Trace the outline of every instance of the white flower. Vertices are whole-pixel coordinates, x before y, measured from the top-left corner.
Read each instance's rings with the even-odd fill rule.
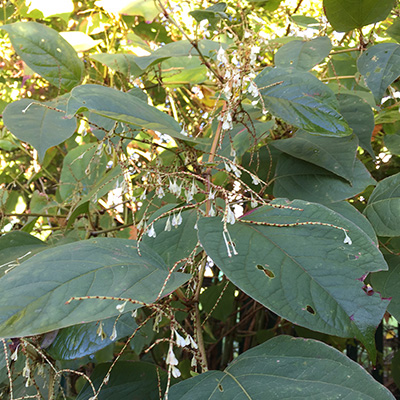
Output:
[[[260,184],[260,182],[259,178],[253,175],[252,176],[252,182],[255,186],[256,185]]]
[[[175,378],[177,378],[181,376],[181,372],[180,371],[177,367],[173,366],[172,367],[171,372],[172,370],[172,376]]]
[[[178,347],[184,347],[186,346],[186,342],[184,338],[174,329],[173,331],[174,331],[176,339],[176,343]]]
[[[111,336],[110,335],[110,340],[113,341],[117,338],[117,335],[116,324],[114,324]]]
[[[190,342],[192,349],[198,349],[198,346],[191,336],[189,336]]]
[[[10,358],[11,358],[12,361],[17,361],[18,357],[18,350],[19,344],[13,353],[12,353]]]
[[[258,90],[257,86],[255,84],[252,80],[247,88],[247,92],[253,96],[253,97],[257,97],[259,93]]]
[[[140,198],[140,200],[145,200],[146,198],[146,193],[147,189],[145,189],[141,195]]]
[[[100,321],[99,326],[97,330],[97,335],[102,339],[100,340],[104,340],[106,337],[106,335],[104,331],[103,330],[103,323],[101,322]]]
[[[172,227],[173,225],[176,229],[182,222],[181,210],[177,215],[175,214],[173,215],[172,222]]]
[[[125,307],[127,303],[127,301],[123,302],[125,303],[119,304],[117,305],[116,308],[121,314],[123,312]]]
[[[181,193],[182,186],[177,184],[177,182],[176,178],[172,181],[174,182],[169,181],[169,189],[171,193],[177,196],[179,196]]]
[[[156,189],[156,193],[159,199],[160,197],[160,199],[163,198],[165,195],[165,193],[162,187],[161,186]]]
[[[231,171],[231,169],[229,165],[229,163],[226,163],[224,160],[224,165],[226,170],[229,172]]]
[[[166,360],[166,364],[169,365],[175,366],[178,365],[178,361],[173,351],[172,345],[170,345],[167,356]]]
[[[233,225],[236,221],[234,213],[228,204],[227,209],[227,211],[226,222]]]
[[[352,240],[351,239],[348,235],[346,231],[344,231],[345,235],[344,243],[347,244],[351,245],[352,244]]]
[[[154,239],[156,237],[156,233],[154,228],[154,224],[152,224],[150,229],[149,229],[147,234],[148,234],[149,237],[153,237]]]
[[[222,63],[226,64],[228,61],[226,57],[226,53],[224,49],[221,47],[220,47],[217,53],[217,61],[221,62]]]
[[[196,357],[193,357],[191,361],[191,367],[196,367],[197,366],[197,362]]]
[[[209,194],[208,199],[211,200],[215,199],[216,190],[214,193],[211,188]]]
[[[171,231],[172,226],[171,225],[170,216],[168,216],[164,230],[165,231]]]
[[[209,214],[207,214],[211,217],[217,216],[216,215],[216,213],[215,208],[214,210],[212,203],[210,207]]]
[[[252,194],[251,195],[251,202],[250,204],[252,208],[256,208],[258,204],[257,202],[254,198]]]
[[[237,168],[235,164],[232,163],[230,166],[232,171],[236,176],[236,177],[240,178],[241,174],[241,171]]]

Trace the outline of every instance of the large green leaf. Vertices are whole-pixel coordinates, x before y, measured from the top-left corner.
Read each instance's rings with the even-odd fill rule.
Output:
[[[262,96],[266,109],[287,122],[297,127],[312,133],[324,134],[330,136],[346,136],[351,134],[351,130],[347,123],[338,111],[338,103],[334,94],[330,89],[309,72],[302,72],[294,69],[275,67],[276,68],[266,67],[254,80]]]
[[[161,391],[165,389],[167,377],[165,372],[157,366],[149,363],[139,362],[119,361],[112,369],[107,385],[104,385],[97,398],[99,400],[159,400],[159,384]],[[98,389],[110,368],[110,363],[97,365],[90,377],[95,388]],[[90,385],[86,384],[78,395],[77,400],[87,400],[94,395]]]
[[[67,102],[65,96],[61,98],[42,103],[28,99],[23,99],[9,104],[4,111],[3,116],[4,123],[7,127],[17,138],[30,144],[38,151],[39,158],[43,161],[46,151],[51,147],[60,144],[71,136],[76,129],[76,119],[66,119],[64,113],[56,111],[47,107],[52,107],[65,111]]]
[[[364,213],[371,223],[375,230],[378,236],[400,236],[400,173],[397,173],[380,181],[372,193],[368,201],[367,207],[365,208]]]
[[[395,43],[380,43],[369,48],[361,55],[357,62],[358,70],[363,76],[367,85],[371,90],[374,96],[376,103],[379,104],[388,86],[400,76],[400,45]]]
[[[103,152],[99,155],[95,155],[98,147],[97,143],[89,143],[77,147],[68,152],[64,159],[60,179],[59,193],[62,201],[75,196],[79,198],[85,195],[87,195],[92,188],[106,172],[106,166],[107,158]]]
[[[116,54],[100,53],[91,55],[90,58],[101,63],[114,70],[121,73],[126,76],[131,77],[136,77],[142,74],[143,70],[137,65],[135,61],[137,57],[132,54]]]
[[[167,114],[149,105],[140,99],[129,93],[122,92],[116,89],[93,84],[79,86],[73,89],[67,105],[67,115],[70,119],[76,113],[86,109],[94,113],[111,119],[116,121],[123,122],[146,129],[154,130],[172,136],[170,137],[191,141],[195,140],[185,136],[180,133],[182,129],[178,123],[171,117]]]
[[[388,15],[394,5],[394,0],[389,0],[324,0],[323,4],[326,15],[330,23],[335,30],[341,32],[348,31],[357,28],[361,28],[366,25],[384,20]]]
[[[325,400],[340,399],[363,400],[377,400],[394,399],[393,395],[385,387],[374,380],[370,374],[339,351],[323,343],[310,339],[296,338],[285,336],[279,336],[247,351],[238,357],[223,371],[210,371],[172,386],[169,396],[169,400],[221,400],[242,399],[251,400],[314,399]]]
[[[67,305],[66,301],[75,296],[110,296],[128,298],[150,303],[156,299],[168,274],[168,269],[160,257],[143,245],[141,257],[137,253],[136,242],[123,239],[100,238],[72,243],[43,251],[23,263],[0,279],[0,337],[14,337],[29,336],[85,322],[89,322],[111,317],[120,314],[116,307],[120,302],[108,300],[92,300],[74,301]],[[173,273],[163,294],[171,292],[184,283],[190,276],[180,273]],[[125,310],[130,311],[139,306],[128,303]]]
[[[241,218],[248,221],[261,221],[279,224],[295,224],[301,222],[320,222],[346,228],[353,244],[344,243],[345,235],[342,230],[327,226],[315,225],[304,225],[288,227],[265,226],[238,221],[228,228],[238,254],[229,258],[223,234],[223,225],[220,217],[200,219],[198,223],[199,240],[204,249],[229,280],[254,299],[284,318],[299,325],[321,332],[343,337],[356,336],[368,347],[369,351],[374,351],[373,340],[375,328],[379,323],[387,306],[387,301],[383,301],[379,295],[369,296],[363,291],[363,279],[368,272],[387,269],[387,265],[375,242],[359,227],[343,216],[319,204],[296,200],[292,202],[281,201],[278,203],[302,209],[302,211],[265,206],[257,209]]]
[[[372,157],[375,157],[371,144],[372,133],[375,125],[373,111],[367,101],[355,95],[347,94],[337,94],[336,96],[339,102],[339,108],[340,112],[358,137],[361,148],[362,147],[369,152]]]
[[[10,262],[15,261],[15,264],[18,264],[28,257],[47,248],[47,244],[35,237],[23,231],[13,231],[0,236],[0,277],[4,274],[7,269],[11,267]],[[20,261],[16,260],[21,257]]]
[[[330,39],[326,36],[320,37],[307,41],[303,41],[295,40],[288,43],[279,49],[275,56],[275,65],[281,67],[292,67],[306,72],[325,59],[324,58],[328,56],[331,50],[332,46]]]
[[[300,159],[321,167],[351,182],[353,178],[354,167],[356,156],[356,151],[358,147],[358,138],[354,135],[342,138],[335,138],[316,135],[312,135],[304,131],[299,130],[292,138],[284,140],[277,140],[273,142],[273,145],[283,152]]]
[[[137,327],[135,320],[130,313],[126,313],[117,318],[113,317],[102,321],[98,321],[85,324],[81,324],[61,329],[52,343],[45,351],[57,360],[70,360],[83,357],[87,355],[91,355],[112,343],[111,337],[114,327],[116,332],[115,340],[131,335]],[[100,324],[105,337],[104,338],[99,330]]]
[[[56,87],[61,87],[69,91],[75,86],[80,83],[84,68],[83,64],[72,46],[56,31],[40,23],[30,21],[28,22],[18,22],[0,27],[8,33],[12,44],[16,52],[29,67]]]
[[[364,191],[368,186],[376,183],[362,162],[357,159],[354,165],[354,174],[351,182],[346,181],[338,177],[325,169],[282,153],[279,157],[275,173],[275,179],[273,191],[275,197],[286,197],[290,199],[300,199],[323,203],[323,204],[336,202],[350,198]]]
[[[399,321],[400,319],[400,294],[399,290],[400,282],[400,258],[396,255],[389,255],[391,254],[385,256],[387,262],[389,267],[389,271],[384,271],[371,274],[371,282],[373,289],[379,292],[381,296],[386,298],[391,299],[390,303],[387,310],[391,314]]]

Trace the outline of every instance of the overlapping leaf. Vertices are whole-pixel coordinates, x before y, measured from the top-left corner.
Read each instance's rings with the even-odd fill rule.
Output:
[[[80,83],[84,69],[83,63],[79,58],[73,47],[56,31],[40,23],[30,21],[28,22],[18,22],[11,24],[1,26],[9,35],[12,44],[16,52],[29,67],[56,87],[61,87],[69,91],[75,86]]]
[[[275,65],[285,68],[286,67],[292,67],[306,72],[325,59],[324,58],[328,56],[331,50],[332,46],[330,39],[325,36],[306,41],[295,40],[288,43],[279,49],[275,56]]]
[[[398,320],[400,319],[400,294],[399,290],[400,284],[400,260],[398,256],[393,254],[385,255],[385,257],[389,266],[389,271],[384,271],[371,274],[371,282],[373,289],[379,292],[381,296],[390,299],[390,303],[388,307],[388,312],[392,315]]]
[[[355,160],[353,176],[351,182],[342,179],[325,169],[282,153],[279,157],[275,173],[275,180],[273,190],[274,197],[285,197],[291,199],[302,199],[326,204],[341,201],[352,197],[364,191],[368,186],[376,183],[362,162],[357,159]]]
[[[358,147],[358,138],[354,135],[342,138],[335,138],[316,135],[312,135],[304,131],[299,130],[292,138],[285,140],[278,140],[273,142],[273,145],[283,152],[323,168],[351,182],[353,179],[354,167],[356,156],[356,151]]]
[[[116,54],[100,53],[91,55],[90,58],[101,63],[114,70],[126,76],[131,77],[136,77],[142,74],[143,70],[137,65],[135,61],[137,56],[130,54]]]
[[[76,129],[76,119],[66,119],[64,113],[51,109],[50,107],[65,111],[67,101],[65,96],[48,102],[42,103],[28,99],[23,99],[9,104],[4,111],[3,116],[4,123],[7,127],[17,138],[30,144],[38,151],[39,158],[43,161],[46,151],[51,147],[59,144],[72,136]]]
[[[376,103],[379,104],[388,86],[400,76],[400,45],[395,43],[380,43],[367,49],[359,58],[357,64],[359,71],[363,76],[367,85],[371,90],[374,96]]]
[[[264,104],[267,110],[291,124],[308,132],[313,133],[324,134],[330,136],[347,136],[351,134],[351,130],[347,123],[338,111],[338,103],[334,94],[330,89],[310,73],[298,71],[294,69],[283,68],[277,67],[273,68],[267,67],[254,80],[262,96]]]
[[[149,105],[140,99],[131,94],[127,93],[108,87],[93,84],[79,86],[73,89],[67,105],[67,115],[70,119],[76,113],[86,109],[91,112],[116,121],[123,122],[146,129],[149,129],[170,135],[171,137],[190,141],[195,140],[180,133],[182,129],[178,123],[173,118],[154,107]]]
[[[115,340],[131,335],[137,327],[135,320],[130,313],[122,314],[118,319],[112,317],[102,321],[97,321],[89,323],[76,325],[61,329],[57,334],[55,339],[50,346],[46,348],[46,352],[52,356],[55,360],[70,360],[83,357],[87,355],[91,355],[112,343],[111,337],[115,326]]]
[[[359,227],[343,216],[319,204],[296,200],[286,204],[302,210],[283,209],[264,206],[243,217],[228,229],[236,247],[237,255],[229,257],[223,233],[223,225],[220,218],[203,218],[198,221],[199,239],[206,252],[227,277],[231,281],[251,297],[289,321],[314,330],[343,337],[356,336],[373,352],[373,333],[387,306],[387,301],[383,301],[379,295],[368,296],[363,290],[363,278],[368,272],[388,269],[386,263],[375,242]],[[313,224],[288,227],[262,226],[255,223],[245,223],[240,220],[268,222],[278,224],[296,224],[300,222],[320,222],[328,225]],[[329,223],[347,230],[353,244],[344,244],[345,234],[342,229],[332,228]]]
[[[67,244],[43,251],[23,263],[0,279],[0,337],[17,337],[34,335],[85,322],[96,321],[120,314],[116,307],[119,302],[108,300],[95,300],[74,301],[67,305],[66,301],[75,296],[110,296],[128,298],[150,303],[156,299],[168,275],[168,269],[159,256],[143,245],[142,256],[138,255],[135,241],[122,239],[100,238]],[[163,294],[171,292],[188,280],[188,275],[180,273],[173,273]],[[130,303],[126,305],[125,312],[139,307]]]
[[[372,133],[375,127],[373,111],[367,101],[355,95],[347,94],[337,94],[337,98],[339,102],[339,108],[340,112],[358,137],[361,148],[362,147],[369,152],[372,157],[375,157],[371,144]]]
[[[371,223],[379,236],[400,236],[400,173],[398,173],[380,181],[373,192],[368,201],[367,207],[365,208],[364,213]]]
[[[394,4],[392,0],[382,0],[378,1],[374,0],[324,0],[323,4],[326,15],[333,28],[337,31],[347,31],[380,21],[384,20],[390,12]]]
[[[223,371],[210,371],[179,383],[172,387],[169,396],[169,400],[219,400],[238,399],[259,400],[306,399],[324,399],[345,398],[357,400],[384,400],[394,399],[393,395],[357,364],[335,349],[321,342],[309,339],[296,338],[285,336],[279,336],[245,352],[238,357]]]

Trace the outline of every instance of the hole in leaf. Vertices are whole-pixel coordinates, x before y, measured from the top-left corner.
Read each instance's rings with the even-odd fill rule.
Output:
[[[273,279],[275,276],[275,274],[269,269],[263,266],[258,264],[256,267],[260,270],[264,272],[266,276],[270,278],[271,279]]]
[[[224,390],[221,384],[218,384],[218,388],[220,392],[223,392]]]
[[[372,287],[368,284],[366,285],[364,285],[362,289],[363,289],[365,293],[369,296],[372,296],[374,293],[374,291]]]
[[[306,306],[306,311],[313,315],[317,314],[316,313],[314,309],[309,305]]]

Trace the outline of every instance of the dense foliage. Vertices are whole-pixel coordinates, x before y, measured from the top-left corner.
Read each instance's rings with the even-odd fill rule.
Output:
[[[0,329],[0,397],[13,399],[255,399],[393,399],[400,384],[400,356],[397,350],[397,321],[400,317],[400,115],[400,40],[399,5],[392,0],[328,0],[320,1],[248,0],[220,2],[159,0],[39,1],[2,1],[0,104],[3,125],[0,140]]]

